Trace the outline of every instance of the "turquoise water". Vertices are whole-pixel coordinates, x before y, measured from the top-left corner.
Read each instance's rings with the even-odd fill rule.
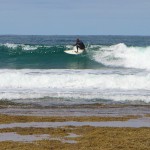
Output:
[[[52,46],[34,45],[30,45],[12,44],[8,43],[6,44],[2,44],[0,47],[0,55],[1,53],[0,61],[1,59],[0,66],[1,68],[18,69],[27,68],[42,69],[40,68],[51,69],[80,69],[97,68],[101,67],[100,63],[98,63],[90,58],[88,54],[86,53],[82,55],[74,56],[76,55],[69,55],[65,53],[64,54],[64,50],[69,49],[69,46],[57,45]]]
[[[6,35],[0,37],[0,100],[7,100],[20,102],[41,103],[45,105],[67,104],[94,103],[113,103],[115,102],[120,103],[149,104],[150,102],[150,37],[146,36],[24,36]],[[80,38],[86,45],[86,52],[80,55],[71,55],[64,53],[64,50],[73,48],[76,38]]]
[[[86,46],[87,53],[77,56],[64,54],[64,50],[72,48],[75,41],[78,36],[0,36],[0,68],[18,69],[27,68],[37,69],[39,68],[52,69],[50,68],[57,69],[85,69],[100,68],[105,66],[102,61],[98,61],[93,58],[97,55],[96,52],[100,55],[105,53],[104,48],[111,46],[116,45],[116,49],[120,50],[123,48],[128,49],[132,47],[137,47],[138,52],[138,47],[142,49],[150,45],[150,37],[146,37],[116,36],[79,36],[84,42]],[[108,54],[108,58],[111,62],[112,57],[117,60],[114,55]],[[115,52],[115,49],[111,52]]]

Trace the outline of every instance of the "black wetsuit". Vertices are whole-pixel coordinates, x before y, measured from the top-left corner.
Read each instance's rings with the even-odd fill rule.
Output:
[[[77,41],[75,45],[77,48],[78,51],[78,48],[83,49],[85,49],[85,46],[83,42],[81,41]]]

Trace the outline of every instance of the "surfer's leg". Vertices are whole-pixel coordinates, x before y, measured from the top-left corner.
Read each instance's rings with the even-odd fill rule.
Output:
[[[78,51],[79,46],[77,44],[76,49],[77,47],[77,53]]]

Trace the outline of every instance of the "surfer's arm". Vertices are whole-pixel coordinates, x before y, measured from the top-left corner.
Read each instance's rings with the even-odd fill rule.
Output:
[[[79,44],[77,43],[76,43],[72,46],[77,46]]]

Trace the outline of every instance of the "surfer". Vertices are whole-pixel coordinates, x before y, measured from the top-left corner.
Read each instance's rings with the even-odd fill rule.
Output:
[[[77,50],[76,53],[78,53],[78,48],[82,49],[80,50],[85,50],[85,46],[83,42],[81,40],[77,39],[76,40],[76,44],[73,46],[76,46]]]

